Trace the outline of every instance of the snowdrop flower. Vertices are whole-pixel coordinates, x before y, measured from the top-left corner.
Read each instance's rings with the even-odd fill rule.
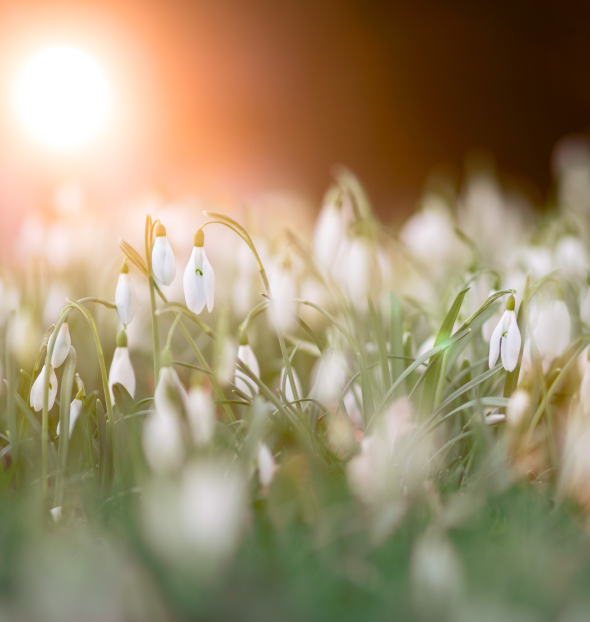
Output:
[[[247,334],[243,333],[240,336],[240,345],[238,349],[238,359],[247,365],[255,376],[260,377],[260,371],[258,362],[255,355],[248,343]],[[236,368],[235,377],[235,384],[238,389],[248,396],[253,397],[259,392],[258,386],[244,373],[240,370]]]
[[[328,408],[331,408],[337,404],[337,400],[343,389],[346,381],[346,364],[342,356],[332,350],[325,353],[321,361],[312,392],[312,396],[317,399]]]
[[[71,338],[67,321],[65,321],[60,328],[56,338],[51,360],[51,367],[55,369],[61,366],[69,354],[71,345]]]
[[[135,375],[131,363],[127,343],[127,336],[124,329],[117,336],[116,346],[117,345],[113,358],[109,374],[109,387],[111,395],[111,400],[115,401],[113,390],[114,384],[119,383],[124,386],[131,396],[134,397],[136,385]]]
[[[555,249],[555,262],[557,266],[561,271],[562,275],[573,280],[583,280],[585,273],[585,267],[587,263],[587,255],[583,244],[580,239],[570,235],[560,238]]]
[[[184,273],[183,283],[186,302],[188,308],[195,314],[200,314],[206,304],[208,311],[212,312],[214,305],[215,279],[215,275],[207,256],[204,247],[204,233],[202,229],[198,229],[194,236],[194,245],[191,256]]]
[[[367,242],[358,236],[350,244],[347,266],[347,283],[349,296],[355,305],[363,305],[368,292],[371,279],[371,254]]]
[[[31,390],[30,397],[30,406],[36,411],[41,411],[43,408],[43,391],[46,369],[46,365],[44,365],[40,373],[34,383]],[[53,407],[56,398],[58,387],[57,378],[54,370],[52,366],[49,367],[49,382],[48,405],[48,411]]]
[[[331,196],[327,197],[318,217],[315,228],[313,242],[314,250],[321,268],[329,268],[334,261],[344,234],[344,224],[341,215],[340,209],[337,204],[338,197],[332,196],[334,191],[328,191]]]
[[[261,486],[265,488],[271,484],[276,468],[275,460],[271,451],[266,444],[263,443],[259,446],[257,459],[258,463],[258,475]]]
[[[533,337],[540,354],[547,363],[556,358],[561,356],[569,344],[571,324],[567,307],[564,301],[560,300],[556,300],[539,310],[537,321],[533,333]]]
[[[167,286],[171,284],[174,279],[176,270],[175,259],[174,254],[166,236],[166,228],[159,222],[156,228],[156,238],[152,252],[152,268],[155,278],[161,283]]]
[[[526,390],[518,388],[510,397],[507,409],[506,418],[509,427],[518,429],[529,411],[531,406],[531,398],[529,393]]]
[[[187,415],[193,439],[197,446],[206,446],[212,439],[215,433],[216,422],[215,413],[215,405],[209,394],[201,387],[192,387],[188,394],[188,403]]]
[[[129,269],[125,259],[122,264],[115,294],[115,301],[118,313],[122,323],[126,326],[130,323],[133,318],[135,310],[135,293],[133,285],[129,277]]]
[[[142,445],[148,464],[155,472],[164,473],[176,470],[181,466],[184,456],[184,447],[181,426],[181,414],[178,402],[174,397],[178,397],[188,412],[188,397],[176,373],[167,360],[164,352],[162,356],[162,366],[154,397],[155,410],[147,416],[142,431]]]
[[[506,309],[496,328],[493,333],[490,341],[489,362],[489,367],[493,369],[500,354],[504,369],[510,372],[514,370],[518,362],[521,344],[521,335],[518,326],[515,310],[515,300],[512,294],[508,299],[506,305]]]
[[[50,514],[54,522],[54,523],[58,523],[61,520],[62,516],[62,506],[56,506],[50,510]]]
[[[283,367],[281,371],[280,378],[280,388],[282,391],[284,386],[284,391],[287,401],[292,402],[296,399],[294,395],[288,375],[286,373],[286,369]],[[296,372],[293,366],[291,369],[295,385],[299,398],[303,397],[303,393],[300,381]]]
[[[83,404],[82,399],[81,393],[70,403],[70,411],[69,415],[70,419],[69,424],[69,437],[71,438],[73,430],[81,412]],[[58,437],[60,434],[60,422],[58,422],[56,433]]]
[[[296,288],[290,265],[290,261],[287,259],[279,265],[274,270],[271,282],[271,287],[273,298],[274,311],[273,318],[276,322],[278,328],[282,331],[290,331],[294,326],[296,322],[296,318],[295,314],[296,308]]]

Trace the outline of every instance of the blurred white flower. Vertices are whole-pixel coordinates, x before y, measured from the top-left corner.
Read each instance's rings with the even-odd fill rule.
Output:
[[[288,375],[286,373],[286,369],[283,367],[280,374],[280,387],[282,391],[284,386],[285,396],[288,402],[292,402],[296,399],[294,395]],[[303,393],[300,381],[296,371],[292,366],[291,368],[293,378],[299,399],[303,397]]]
[[[187,410],[187,416],[193,440],[197,446],[205,446],[210,443],[215,433],[216,422],[215,411],[215,404],[209,393],[205,391],[202,387],[193,387],[188,391]]]
[[[260,378],[260,371],[258,362],[256,357],[248,343],[247,342],[240,345],[238,349],[237,358],[249,367],[251,371],[256,377]],[[237,388],[245,394],[253,398],[259,391],[258,385],[243,372],[236,368],[235,375],[235,384]]]
[[[184,449],[183,436],[181,428],[181,412],[178,400],[183,404],[188,412],[188,397],[175,371],[169,366],[163,366],[160,371],[160,375],[154,397],[155,410],[147,415],[142,430],[142,446],[148,463],[154,472],[165,473],[178,469],[182,464],[184,457]]]
[[[412,413],[412,407],[411,403],[406,397],[402,397],[391,404],[383,417],[383,424],[384,430],[383,436],[387,443],[390,452],[393,452],[398,442],[407,434],[414,429],[414,425]]]
[[[367,505],[379,503],[384,500],[391,485],[390,464],[390,453],[386,443],[379,435],[365,435],[360,444],[360,452],[350,460],[346,468],[348,483],[354,495]]]
[[[237,353],[238,348],[235,339],[226,336],[220,348],[219,363],[217,369],[217,376],[219,381],[222,385],[226,385],[233,381],[235,373]]]
[[[82,400],[76,398],[70,403],[69,424],[69,437],[71,437],[73,430],[81,412],[83,404]],[[56,430],[56,435],[59,436],[61,426],[59,421]]]
[[[320,364],[312,392],[312,396],[323,404],[329,409],[336,405],[339,396],[343,390],[346,379],[346,365],[341,355],[332,350],[325,352]]]
[[[533,330],[533,337],[540,354],[548,363],[555,358],[561,356],[569,344],[570,338],[570,319],[566,304],[561,300],[557,300],[551,302],[540,309]]]
[[[54,522],[54,523],[58,523],[61,520],[62,516],[62,506],[59,506],[55,507],[50,510],[50,514]]]
[[[561,238],[558,243],[555,249],[555,262],[564,277],[574,280],[581,280],[585,278],[588,259],[583,243],[576,237],[569,235]]]
[[[296,287],[294,278],[290,267],[290,263],[287,261],[278,264],[274,269],[271,281],[271,288],[274,307],[274,313],[269,316],[275,320],[278,328],[282,331],[288,331],[292,330],[296,323]]]
[[[152,252],[152,267],[153,273],[157,281],[167,286],[171,284],[174,279],[176,270],[175,259],[173,251],[169,242],[166,236],[166,228],[159,222],[156,228],[156,238]]]
[[[55,369],[60,367],[66,359],[70,351],[71,345],[71,338],[67,321],[65,321],[60,328],[56,338],[51,360],[51,366]]]
[[[126,261],[124,259],[120,272],[115,294],[115,301],[118,313],[122,323],[126,326],[130,323],[133,318],[135,310],[135,293],[132,281],[130,280],[129,271]]]
[[[259,447],[257,456],[258,470],[258,475],[260,483],[262,487],[267,487],[271,484],[276,468],[275,460],[270,449],[266,444],[262,443]]]
[[[117,346],[115,350],[109,373],[109,388],[112,400],[115,401],[113,390],[114,383],[121,383],[133,398],[135,394],[136,382],[134,371],[130,359],[127,343],[127,336],[123,329],[117,336]]]
[[[50,288],[47,296],[43,313],[43,324],[47,326],[55,323],[58,319],[66,303],[66,298],[70,295],[64,284],[60,283],[53,283]]]
[[[317,220],[314,232],[313,244],[318,263],[321,269],[329,269],[332,265],[335,259],[344,234],[344,224],[341,215],[340,209],[336,204],[332,196],[324,203]]]
[[[501,319],[493,333],[490,341],[489,360],[489,365],[490,369],[494,367],[500,354],[504,369],[510,372],[516,368],[520,352],[521,342],[521,335],[519,330],[515,311],[515,297],[511,295],[508,299],[506,305],[506,309]]]
[[[188,263],[184,273],[183,283],[186,302],[187,306],[193,313],[200,314],[206,304],[208,311],[212,312],[214,305],[215,283],[215,275],[212,267],[207,257],[204,247],[204,233],[201,228],[195,233],[194,240],[194,246]]]
[[[554,267],[553,258],[549,249],[541,246],[525,246],[518,251],[519,261],[526,272],[531,272],[534,279],[539,279],[553,271]],[[522,289],[514,288],[518,291],[522,291]]]
[[[530,394],[526,390],[519,388],[512,395],[509,399],[506,416],[507,424],[513,428],[519,428],[531,406],[531,401]]]
[[[36,411],[41,411],[43,408],[43,391],[46,369],[46,365],[44,365],[40,373],[32,386],[30,396],[30,406]],[[49,382],[48,405],[48,411],[52,408],[55,402],[58,388],[58,384],[56,375],[54,370],[50,365],[49,372]]]
[[[357,306],[364,306],[366,297],[370,289],[371,277],[371,251],[367,241],[360,237],[356,237],[350,245],[347,266],[347,283],[348,293],[352,302]]]

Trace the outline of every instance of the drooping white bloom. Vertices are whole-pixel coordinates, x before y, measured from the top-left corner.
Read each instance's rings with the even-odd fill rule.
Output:
[[[30,406],[36,411],[41,411],[43,408],[43,388],[45,379],[46,365],[44,365],[40,373],[34,383],[31,390],[30,397]],[[49,371],[48,409],[50,410],[53,406],[57,395],[58,385],[56,374],[52,366],[50,366]]]
[[[357,236],[350,245],[347,266],[347,284],[349,296],[355,305],[364,305],[366,296],[369,290],[371,281],[371,252],[366,241]]]
[[[179,397],[184,406],[188,406],[188,397],[175,371],[169,366],[163,366],[161,370],[154,397],[155,410],[147,416],[142,431],[142,445],[148,464],[155,472],[162,473],[170,472],[179,468],[184,458],[184,448],[181,424],[181,415],[179,405],[175,397]]]
[[[517,389],[512,395],[509,400],[509,403],[507,408],[506,419],[509,426],[513,428],[518,428],[521,424],[524,418],[531,406],[531,398],[529,393],[523,389]]]
[[[313,242],[314,250],[319,264],[322,269],[326,269],[330,267],[334,261],[344,234],[344,224],[341,215],[340,209],[336,204],[332,197],[328,197],[321,210],[316,223]]]
[[[56,507],[55,507],[50,510],[50,514],[54,522],[57,523],[61,520],[62,516],[62,506],[58,506]]]
[[[536,323],[533,330],[534,341],[540,354],[545,361],[549,362],[555,358],[561,356],[569,344],[571,324],[567,307],[564,301],[560,300],[555,300],[548,305],[540,309],[538,315]]]
[[[56,338],[51,360],[51,366],[55,369],[61,366],[69,354],[71,345],[71,338],[67,321],[61,326]]]
[[[215,433],[216,422],[215,413],[215,405],[209,393],[205,391],[202,387],[193,387],[189,390],[188,397],[188,404],[187,415],[193,439],[197,446],[205,446],[211,441]]]
[[[515,304],[514,296],[510,295],[506,304],[506,309],[496,328],[493,333],[490,341],[489,362],[490,369],[494,367],[500,354],[504,369],[510,372],[514,370],[518,362],[521,344],[521,335],[518,327],[516,315],[514,310]]]
[[[131,396],[134,397],[136,385],[136,381],[134,371],[130,359],[127,344],[127,337],[124,329],[117,337],[117,346],[113,358],[109,374],[109,387],[111,395],[111,400],[115,400],[113,392],[113,388],[114,384],[119,383],[124,386]]]
[[[555,262],[564,277],[574,280],[582,280],[585,276],[588,259],[584,246],[580,239],[573,236],[569,235],[561,238],[557,244],[555,251]]]
[[[135,309],[135,293],[132,281],[130,280],[128,267],[124,259],[121,269],[115,293],[115,301],[118,313],[122,323],[126,326],[130,323],[133,318]]]
[[[337,404],[338,397],[341,393],[344,387],[346,380],[346,364],[343,358],[340,354],[333,351],[330,351],[325,353],[320,365],[318,371],[312,392],[312,396],[317,399],[328,408],[331,408]]]
[[[155,278],[161,283],[167,286],[171,284],[174,279],[176,270],[175,259],[173,251],[169,242],[166,236],[166,228],[159,222],[156,228],[156,238],[152,252],[152,268]]]
[[[212,312],[214,306],[215,276],[213,269],[207,257],[204,247],[204,232],[200,229],[195,233],[194,240],[194,245],[191,256],[184,273],[183,282],[185,297],[187,306],[194,314],[200,314],[206,304],[208,311]]]
[[[261,486],[268,487],[272,481],[276,468],[275,460],[270,449],[266,444],[263,443],[259,446],[257,459],[258,463],[258,475]]]
[[[257,359],[251,348],[246,341],[246,343],[239,345],[237,358],[247,365],[255,376],[260,377],[260,371]],[[258,386],[244,373],[240,370],[236,368],[235,377],[235,384],[238,389],[250,397],[254,397],[259,391]],[[244,340],[244,336],[242,336],[242,341]]]
[[[74,428],[77,420],[78,419],[82,409],[83,403],[81,399],[76,398],[70,403],[69,424],[69,436],[71,437]],[[59,436],[61,426],[59,421],[56,432],[56,435]]]
[[[288,261],[282,265],[277,265],[273,273],[271,281],[271,287],[274,307],[272,317],[276,322],[278,328],[282,331],[288,331],[292,329],[296,322],[296,318],[295,314],[296,308],[296,288],[295,283]]]
[[[284,390],[285,396],[288,402],[292,402],[296,399],[293,393],[292,387],[288,376],[286,373],[286,369],[283,367],[281,371],[280,378],[280,387],[282,391],[284,386]],[[300,381],[296,372],[293,366],[291,369],[295,386],[300,400],[303,396],[303,393]]]

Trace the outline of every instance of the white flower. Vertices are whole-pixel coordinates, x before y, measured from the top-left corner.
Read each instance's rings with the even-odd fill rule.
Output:
[[[187,412],[188,420],[194,441],[197,446],[205,446],[211,441],[215,433],[216,422],[215,413],[215,405],[209,394],[202,387],[192,387],[188,394],[188,407]]]
[[[155,410],[147,416],[142,431],[142,445],[148,463],[155,472],[165,473],[176,470],[181,466],[184,456],[184,450],[183,437],[180,422],[181,414],[175,395],[179,396],[183,404],[187,406],[188,399],[175,371],[170,366],[165,366],[161,368],[159,379],[154,396]]]
[[[561,300],[557,300],[552,302],[548,305],[540,309],[535,327],[533,331],[533,337],[540,354],[548,363],[555,358],[561,356],[569,344],[571,324],[566,304]]]
[[[248,366],[254,375],[260,378],[260,371],[257,359],[247,342],[239,346],[237,358]],[[259,392],[258,385],[239,369],[236,369],[235,376],[235,384],[238,389],[248,396],[253,397]],[[242,336],[243,341],[244,336]]]
[[[496,328],[493,333],[490,341],[489,362],[490,369],[494,367],[500,353],[503,367],[510,372],[514,370],[518,362],[521,344],[521,335],[518,327],[516,315],[514,308],[515,305],[514,296],[510,295],[506,304],[506,309]]]
[[[62,506],[58,506],[53,508],[50,510],[50,513],[54,522],[56,523],[60,521],[62,517]]]
[[[125,331],[121,331],[117,337],[117,347],[114,354],[109,374],[109,387],[111,395],[111,400],[115,400],[113,392],[113,387],[115,383],[121,383],[133,398],[135,394],[136,382],[134,371],[131,363],[127,346],[127,337]]]
[[[288,261],[286,264],[277,266],[273,273],[271,281],[271,286],[274,308],[272,317],[276,322],[277,327],[282,331],[290,331],[294,326],[296,322],[296,318],[295,314],[296,308],[296,288],[294,279]]]
[[[367,243],[363,239],[356,237],[350,245],[347,266],[347,283],[349,296],[355,305],[364,305],[365,299],[368,292],[371,280],[371,253]]]
[[[69,436],[71,437],[76,422],[80,414],[83,404],[82,400],[75,398],[70,405],[70,411],[69,415],[70,419],[69,424]],[[58,422],[56,433],[58,437],[60,434],[60,422]]]
[[[135,293],[132,281],[130,280],[128,267],[125,260],[122,265],[115,293],[115,301],[118,313],[122,323],[125,325],[129,324],[133,318],[135,307]]]
[[[258,463],[258,475],[260,483],[262,487],[267,487],[271,484],[276,468],[276,464],[272,453],[266,444],[263,443],[259,446],[257,459]]]
[[[36,411],[41,411],[43,408],[43,391],[46,369],[46,365],[44,365],[40,373],[34,383],[31,390],[30,397],[30,406]],[[54,369],[50,365],[49,372],[49,382],[48,405],[48,411],[53,407],[56,398],[58,387],[57,378]]]
[[[315,227],[313,240],[314,250],[321,268],[329,268],[334,261],[344,234],[344,226],[340,210],[333,200],[327,200],[321,210]]]
[[[283,390],[284,389],[285,396],[288,402],[292,402],[296,399],[294,395],[288,375],[286,373],[286,369],[283,367],[281,371],[280,378],[280,389]],[[303,393],[300,381],[296,372],[293,366],[291,369],[295,386],[300,400],[303,396]]]
[[[200,314],[206,304],[209,312],[212,312],[214,305],[215,279],[215,275],[207,256],[203,246],[204,242],[204,236],[203,232],[200,228],[195,234],[194,245],[191,256],[184,273],[183,283],[186,302],[187,306],[193,313]]]
[[[525,389],[517,389],[512,395],[509,400],[509,403],[507,408],[506,419],[509,426],[513,428],[518,428],[531,407],[531,400],[530,395]]]
[[[555,262],[557,266],[561,271],[562,275],[573,280],[583,280],[586,272],[587,255],[583,244],[580,239],[570,235],[561,238],[558,243],[555,249]]]
[[[343,389],[346,381],[346,364],[343,358],[340,354],[333,351],[327,351],[321,361],[312,392],[312,396],[317,399],[328,408],[331,408],[337,404],[337,400]]]
[[[167,239],[165,227],[159,222],[156,228],[156,238],[152,252],[152,270],[155,277],[159,282],[167,286],[171,284],[174,279],[176,270],[174,253]]]
[[[69,354],[71,345],[71,338],[67,321],[61,326],[56,338],[51,360],[51,366],[55,369],[61,366]]]

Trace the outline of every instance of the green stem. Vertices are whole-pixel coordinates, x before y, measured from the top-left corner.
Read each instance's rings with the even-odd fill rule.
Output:
[[[152,334],[154,361],[154,383],[157,384],[159,376],[160,364],[160,358],[159,335],[156,311],[156,304],[154,284],[151,255],[151,246],[152,230],[151,215],[146,216],[145,243],[147,267],[147,272],[150,296],[152,327]]]

